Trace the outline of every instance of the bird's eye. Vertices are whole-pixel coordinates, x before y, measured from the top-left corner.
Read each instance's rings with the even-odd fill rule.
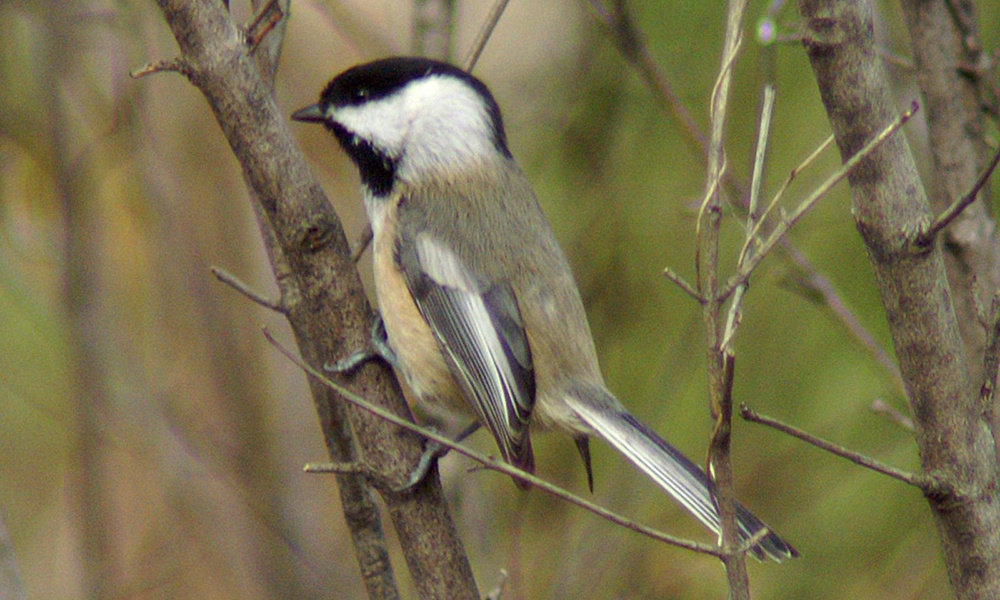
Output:
[[[363,88],[356,90],[356,98],[359,100],[363,100],[367,98],[369,94],[368,90],[364,88]]]

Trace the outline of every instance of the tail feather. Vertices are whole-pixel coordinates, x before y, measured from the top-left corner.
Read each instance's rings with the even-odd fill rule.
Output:
[[[720,519],[713,495],[713,485],[702,469],[632,415],[621,409],[595,405],[584,400],[574,407],[580,417],[602,437],[672,496],[677,502],[717,535],[721,530]],[[769,530],[750,552],[758,560],[769,558],[778,562],[798,556],[798,552],[742,505],[737,504],[737,515],[741,540],[746,541],[762,530]]]

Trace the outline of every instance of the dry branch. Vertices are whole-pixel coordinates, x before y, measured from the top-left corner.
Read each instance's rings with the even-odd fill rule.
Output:
[[[926,494],[936,521],[952,586],[959,598],[1000,598],[1000,503],[996,502],[997,462],[989,413],[979,405],[968,357],[955,312],[940,245],[915,252],[913,242],[934,218],[906,140],[895,135],[860,163],[849,175],[853,213],[875,274],[912,409],[923,472],[941,485]],[[846,161],[893,118],[895,108],[874,42],[873,10],[870,2],[851,0],[799,0],[804,20],[804,42],[842,158]]]
[[[159,5],[180,47],[188,79],[203,93],[236,157],[256,203],[256,212],[271,256],[285,307],[302,356],[311,364],[319,365],[339,359],[347,348],[359,347],[365,342],[372,316],[339,221],[291,135],[283,111],[279,110],[270,86],[265,83],[243,32],[232,20],[222,3],[212,0],[159,0]],[[479,598],[471,569],[448,512],[436,476],[409,494],[384,496],[386,510],[398,534],[417,592],[423,597]],[[378,418],[343,404],[330,389],[314,379],[309,380],[331,458],[336,461],[364,460],[379,467],[386,479],[403,481],[423,450],[418,436],[401,433]],[[382,540],[380,520],[368,487],[358,476],[338,476],[345,515],[350,527],[370,597],[389,598],[398,596]],[[350,381],[352,389],[381,403],[396,414],[410,415],[392,373],[374,365],[363,368]],[[354,450],[354,438],[363,450]]]

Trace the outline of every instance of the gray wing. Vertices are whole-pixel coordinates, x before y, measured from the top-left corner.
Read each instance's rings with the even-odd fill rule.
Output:
[[[535,383],[529,346],[514,291],[507,282],[483,282],[459,256],[441,240],[425,231],[412,236],[404,235],[399,238],[396,257],[415,302],[434,334],[454,378],[482,421],[491,430],[505,461],[532,473],[534,464],[529,432],[529,422],[535,398]]]

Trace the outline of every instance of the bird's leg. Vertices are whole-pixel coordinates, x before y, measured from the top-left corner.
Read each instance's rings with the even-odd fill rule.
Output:
[[[356,351],[347,357],[332,364],[324,364],[324,371],[340,374],[349,374],[365,363],[376,358],[381,358],[394,368],[398,368],[398,361],[395,353],[389,346],[383,319],[380,314],[377,314],[372,326],[369,342],[366,347]]]
[[[450,449],[436,441],[427,439],[424,445],[424,450],[417,465],[411,473],[406,483],[399,487],[394,491],[403,492],[411,490],[422,482],[439,459],[448,453]],[[474,421],[454,438],[454,443],[459,443],[479,429],[480,425],[479,421]]]

